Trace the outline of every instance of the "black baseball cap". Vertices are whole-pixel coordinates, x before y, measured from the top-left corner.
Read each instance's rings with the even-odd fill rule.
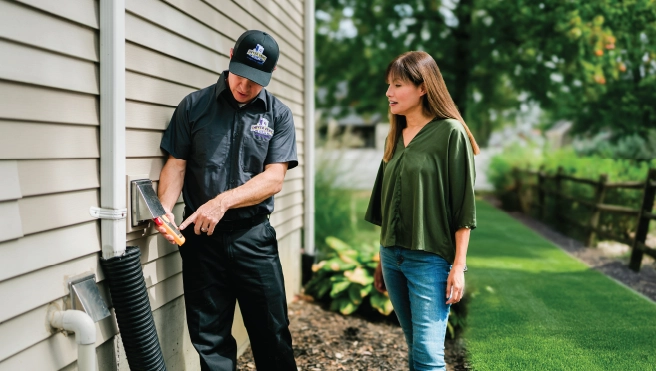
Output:
[[[233,53],[229,65],[229,72],[248,79],[262,86],[267,86],[270,81],[272,73],[277,63],[279,56],[279,48],[277,43],[272,36],[265,32],[256,30],[249,30],[242,34],[237,40],[233,49]]]

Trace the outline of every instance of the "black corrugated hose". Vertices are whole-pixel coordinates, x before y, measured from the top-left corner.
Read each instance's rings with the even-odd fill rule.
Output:
[[[111,258],[106,260],[101,258],[100,262],[105,274],[109,286],[111,297],[128,362],[131,371],[166,371],[166,369],[156,330],[140,262],[140,249],[135,246],[128,246],[124,256]]]

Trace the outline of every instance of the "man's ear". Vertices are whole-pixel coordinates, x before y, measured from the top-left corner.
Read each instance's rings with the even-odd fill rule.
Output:
[[[230,48],[230,54],[229,52],[230,56],[230,60],[232,58],[233,54],[233,48]]]

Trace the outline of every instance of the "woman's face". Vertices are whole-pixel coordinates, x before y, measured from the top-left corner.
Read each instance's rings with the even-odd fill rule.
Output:
[[[422,84],[421,86],[416,86],[409,81],[404,81],[399,79],[395,79],[390,83],[386,93],[389,103],[391,114],[406,115],[418,109],[422,110],[422,104],[421,97],[426,94]]]

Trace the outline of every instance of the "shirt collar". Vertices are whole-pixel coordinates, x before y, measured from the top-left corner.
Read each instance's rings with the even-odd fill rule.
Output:
[[[227,79],[229,71],[225,69],[221,74],[216,84],[215,93],[215,99],[218,99],[221,93],[229,89]],[[262,88],[260,92],[250,104],[252,104],[256,101],[261,101],[264,106],[265,110],[268,110],[265,88]],[[228,93],[232,98],[232,95],[229,91]],[[234,97],[231,99],[234,100]]]

